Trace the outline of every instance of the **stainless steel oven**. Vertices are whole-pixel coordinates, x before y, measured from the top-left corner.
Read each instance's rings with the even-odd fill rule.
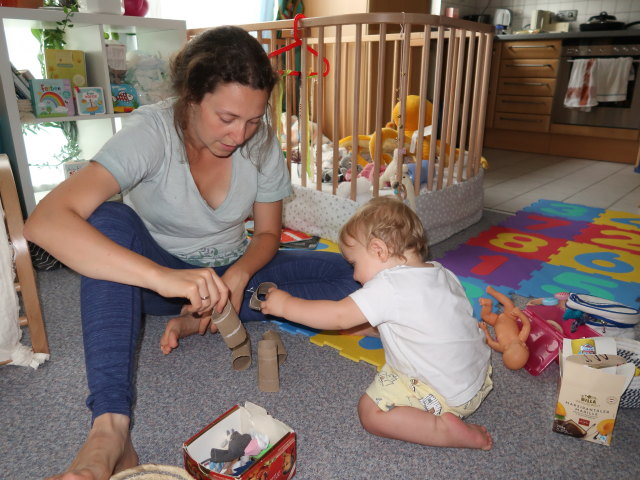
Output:
[[[551,116],[552,123],[617,128],[640,129],[640,74],[639,70],[640,58],[640,43],[637,36],[632,44],[603,44],[571,45],[563,46],[561,56]],[[573,60],[582,58],[617,57],[631,56],[634,73],[633,78],[629,80],[626,100],[615,102],[600,102],[589,111],[585,112],[575,108],[568,108],[564,106],[564,99],[567,89]]]

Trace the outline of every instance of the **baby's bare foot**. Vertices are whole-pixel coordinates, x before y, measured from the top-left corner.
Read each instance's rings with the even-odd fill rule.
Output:
[[[447,431],[446,435],[452,442],[447,446],[463,448],[473,448],[485,450],[490,450],[492,447],[492,438],[484,426],[474,424],[466,423],[454,414],[448,412],[443,414],[439,417]]]

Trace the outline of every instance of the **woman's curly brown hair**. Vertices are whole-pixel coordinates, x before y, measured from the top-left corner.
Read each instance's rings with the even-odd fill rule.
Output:
[[[274,70],[265,51],[258,41],[245,30],[234,26],[222,26],[206,30],[193,38],[172,58],[170,71],[172,86],[176,99],[174,106],[176,128],[181,138],[187,126],[189,105],[200,103],[207,93],[213,93],[219,85],[235,83],[258,90],[265,90],[269,96],[278,81],[278,75]],[[262,125],[261,130],[265,130],[266,125]],[[268,128],[266,135],[272,129]]]

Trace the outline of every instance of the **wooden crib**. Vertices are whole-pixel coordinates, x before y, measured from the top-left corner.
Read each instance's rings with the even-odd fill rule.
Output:
[[[294,186],[295,195],[285,202],[284,223],[288,226],[334,240],[341,226],[363,200],[382,194],[399,194],[411,204],[426,225],[431,245],[478,221],[482,208],[482,144],[493,33],[492,26],[434,15],[398,13],[371,13],[277,21],[240,26],[255,35],[265,47],[282,78],[271,99],[271,121],[280,136]],[[189,30],[191,37],[203,29]]]

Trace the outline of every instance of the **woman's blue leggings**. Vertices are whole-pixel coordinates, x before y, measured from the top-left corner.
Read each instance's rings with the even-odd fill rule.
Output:
[[[86,366],[89,390],[87,404],[94,418],[105,413],[118,413],[131,416],[134,399],[134,380],[135,357],[142,317],[146,314],[161,316],[178,315],[186,300],[182,298],[165,298],[150,290],[125,284],[83,277],[81,281],[81,312]],[[272,260],[250,279],[239,315],[242,321],[265,320],[262,314],[249,308],[248,303],[253,292],[260,283],[270,281],[295,296],[310,299],[342,299],[361,286],[353,280],[353,269],[340,254],[316,251],[280,250]],[[157,244],[138,215],[127,205],[114,202],[105,202],[88,218],[89,223],[115,242],[164,266],[177,269],[196,268],[167,252]],[[215,267],[217,274],[221,276],[228,267]]]

